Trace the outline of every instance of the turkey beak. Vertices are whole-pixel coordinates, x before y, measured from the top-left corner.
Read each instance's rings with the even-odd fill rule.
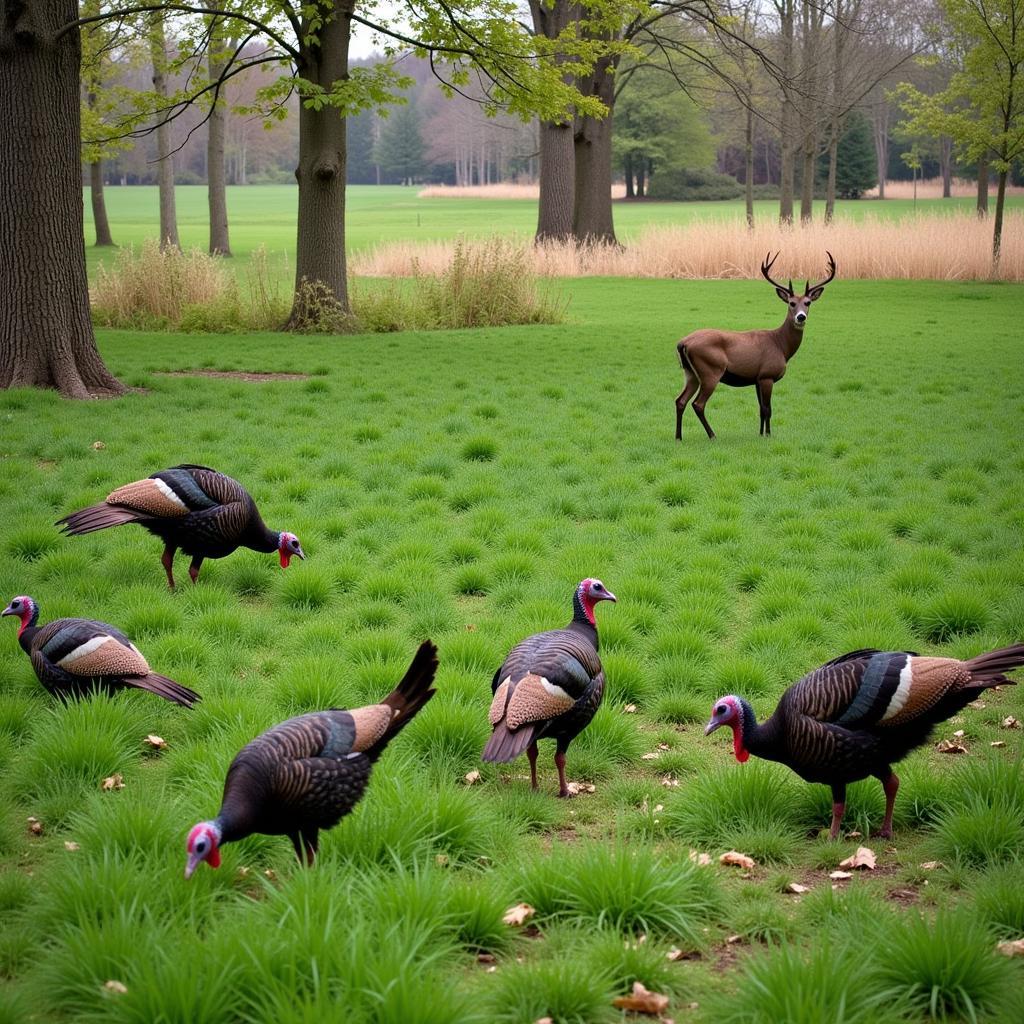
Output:
[[[193,853],[188,855],[188,860],[185,869],[184,876],[186,880],[190,879],[196,869],[202,861],[203,858]]]
[[[716,722],[713,718],[707,725],[704,731],[704,735],[707,736],[709,735],[721,726],[724,723]]]
[[[13,615],[17,614],[13,608],[9,604],[1,613],[0,611],[0,616],[4,616]]]
[[[294,553],[300,560],[304,560],[305,558],[304,552],[302,550],[300,545]]]
[[[610,591],[606,591],[605,599],[613,603],[617,603],[617,599],[615,595]]]

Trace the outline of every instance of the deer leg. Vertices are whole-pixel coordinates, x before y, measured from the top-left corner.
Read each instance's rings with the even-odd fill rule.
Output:
[[[684,365],[683,370],[685,378],[685,386],[676,399],[676,440],[681,440],[682,417],[687,404],[699,388],[699,380],[694,372]]]
[[[699,391],[692,404],[692,408],[706,431],[709,438],[714,439],[716,435],[710,426],[704,414],[705,405],[718,384],[721,374],[713,379],[702,378]]]
[[[177,549],[174,545],[166,544],[164,551],[161,557],[161,561],[166,573],[170,589],[175,589],[175,583],[173,575],[173,563],[175,554]]]
[[[761,408],[761,435],[770,436],[771,404],[771,399],[773,384],[774,382],[769,378],[765,378],[758,381],[757,387],[759,400]]]

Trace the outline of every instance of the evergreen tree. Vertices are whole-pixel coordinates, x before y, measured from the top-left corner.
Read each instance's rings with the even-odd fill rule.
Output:
[[[374,149],[374,157],[388,181],[409,184],[424,171],[424,148],[420,130],[420,118],[417,106],[413,101],[393,108],[382,124],[380,136]]]
[[[866,191],[877,185],[877,163],[871,127],[866,118],[860,111],[855,110],[850,115],[838,145],[836,175],[836,192],[843,198],[859,198]],[[824,162],[821,169],[828,170]]]
[[[357,114],[347,116],[347,181],[351,184],[376,184],[376,166],[374,158],[374,125],[377,115],[373,110],[364,110]]]

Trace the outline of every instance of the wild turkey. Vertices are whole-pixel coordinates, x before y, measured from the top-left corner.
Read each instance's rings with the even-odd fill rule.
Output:
[[[570,742],[587,726],[599,708],[604,693],[605,677],[598,653],[598,637],[594,612],[595,605],[603,600],[617,601],[600,580],[587,578],[578,585],[573,598],[574,618],[565,628],[535,634],[523,640],[510,652],[492,679],[493,697],[489,713],[493,732],[482,753],[482,760],[490,762],[510,762],[525,751],[529,759],[532,789],[537,789],[537,741],[543,738],[556,739],[555,762],[559,776],[559,797],[569,796],[565,773],[565,755]]]
[[[187,838],[187,879],[204,860],[214,869],[220,865],[219,846],[257,833],[289,836],[300,863],[313,864],[318,847],[319,830],[332,828],[357,805],[366,787],[374,764],[387,745],[435,694],[432,685],[437,666],[437,648],[428,640],[420,646],[400,684],[381,703],[348,711],[335,709],[305,714],[278,724],[251,741],[236,756],[228,769],[220,811],[214,819],[194,825]]]
[[[57,521],[68,535],[79,535],[129,523],[138,523],[165,542],[162,560],[170,587],[174,589],[173,560],[179,548],[192,557],[189,574],[194,584],[204,559],[225,557],[241,546],[261,552],[279,552],[281,567],[287,568],[292,557],[305,558],[299,540],[293,533],[272,531],[266,527],[251,496],[236,480],[207,467],[183,464],[117,488],[101,503],[72,513]]]
[[[39,607],[30,596],[17,596],[0,615],[17,615],[21,621],[18,636],[19,643],[30,658],[37,677],[50,693],[62,699],[87,695],[93,685],[111,693],[128,687],[142,689],[189,708],[200,698],[199,694],[168,678],[151,671],[145,658],[124,634],[113,626],[99,621],[74,618],[62,618],[38,627]]]
[[[872,775],[881,781],[887,801],[879,837],[891,838],[893,806],[900,781],[890,767],[927,740],[935,725],[951,717],[989,687],[1014,683],[1002,674],[1024,665],[1024,643],[961,660],[920,656],[911,652],[883,652],[872,649],[857,650],[826,663],[787,689],[770,719],[759,725],[748,702],[732,694],[716,701],[705,735],[726,724],[732,728],[735,758],[742,763],[752,754],[785,764],[807,781],[831,786],[834,807],[829,838],[836,840],[845,807],[845,785]]]

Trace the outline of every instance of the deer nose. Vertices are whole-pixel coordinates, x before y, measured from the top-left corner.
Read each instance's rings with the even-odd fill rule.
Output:
[[[796,314],[795,319],[797,323],[803,323],[807,318],[806,312],[801,311]]]

